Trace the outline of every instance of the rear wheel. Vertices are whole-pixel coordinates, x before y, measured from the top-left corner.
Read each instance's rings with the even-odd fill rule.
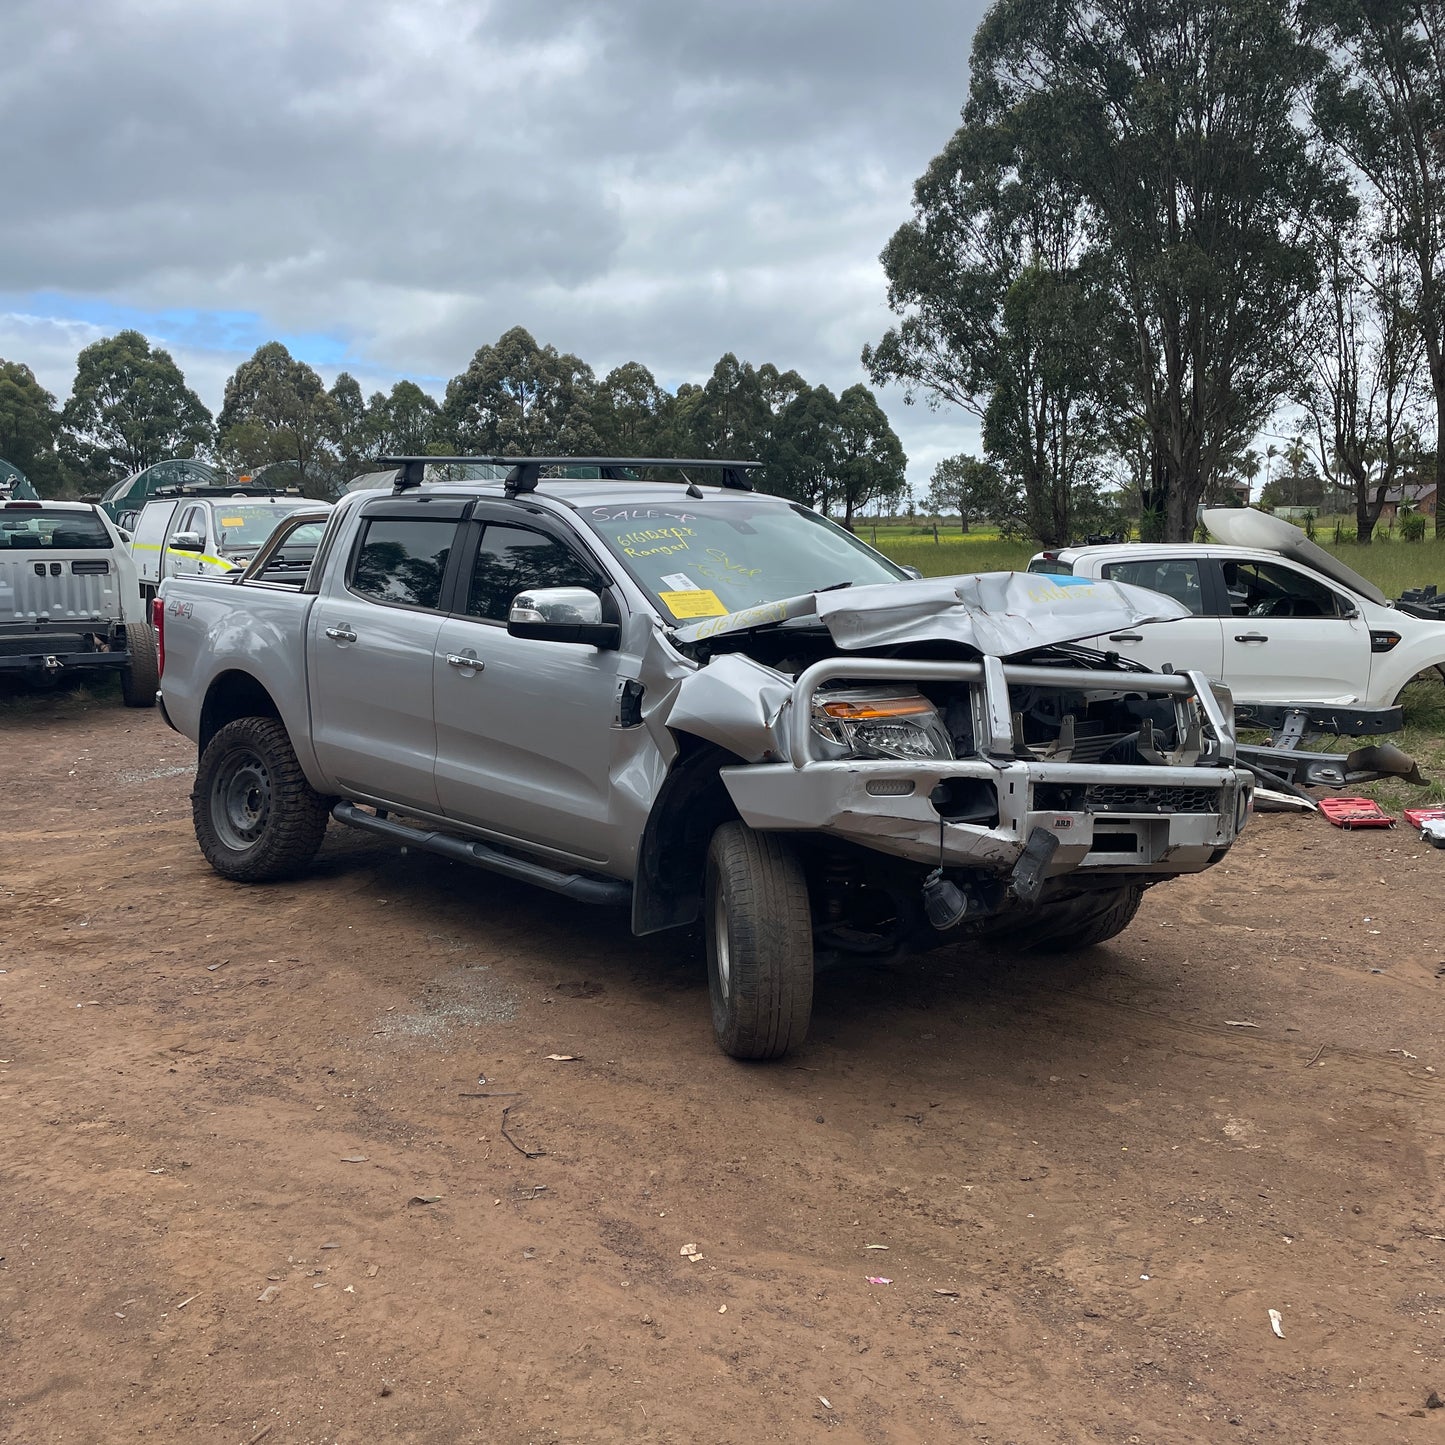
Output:
[[[705,910],[709,988],[714,1029],[720,1047],[734,1058],[759,1060],[778,1058],[805,1041],[811,1011],[814,973],[812,920],[805,874],[792,846],[780,835],[755,832],[739,821],[721,825],[712,836],[707,859]]]
[[[124,704],[128,707],[153,707],[159,685],[158,655],[155,634],[149,623],[126,623],[126,643],[130,660],[121,671],[121,684]]]
[[[282,722],[272,717],[249,717],[227,724],[215,734],[201,756],[192,797],[194,828],[202,852],[215,871],[238,882],[262,882],[291,876],[305,868],[319,848],[329,815],[328,802],[307,783]]]

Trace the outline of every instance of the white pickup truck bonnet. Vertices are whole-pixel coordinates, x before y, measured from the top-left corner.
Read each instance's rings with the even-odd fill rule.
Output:
[[[1204,526],[1212,536],[1224,545],[1270,551],[1317,571],[1379,605],[1390,605],[1389,600],[1378,587],[1309,539],[1304,531],[1284,520],[1252,508],[1218,508],[1204,510],[1201,515]]]

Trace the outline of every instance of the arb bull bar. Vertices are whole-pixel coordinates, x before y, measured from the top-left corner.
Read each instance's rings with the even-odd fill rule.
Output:
[[[723,778],[744,821],[757,829],[822,831],[918,863],[1007,874],[1023,868],[1045,878],[1067,873],[1161,875],[1202,870],[1218,859],[1240,831],[1248,812],[1253,780],[1235,764],[1235,738],[1229,709],[1202,673],[1136,673],[1012,664],[987,656],[977,662],[950,663],[835,657],[811,666],[797,678],[777,724],[788,753],[787,762],[723,769]],[[812,728],[813,699],[823,685],[834,680],[971,683],[977,752],[964,758],[912,760],[819,757]],[[1107,764],[1022,753],[1016,736],[1009,691],[1011,685],[1167,697],[1199,706],[1185,728],[1195,746],[1180,749],[1172,761]]]

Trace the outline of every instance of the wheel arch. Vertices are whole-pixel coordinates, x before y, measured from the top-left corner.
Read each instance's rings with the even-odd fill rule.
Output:
[[[720,774],[722,768],[744,762],[725,748],[687,733],[676,732],[678,754],[660,788],[648,816],[639,848],[634,882],[632,928],[638,936],[696,922],[701,912],[707,849],[718,825],[740,818]]]
[[[201,711],[198,741],[199,750],[203,752],[216,733],[229,723],[243,717],[256,716],[273,717],[284,722],[279,708],[268,690],[252,675],[240,669],[232,669],[218,675],[209,685]]]

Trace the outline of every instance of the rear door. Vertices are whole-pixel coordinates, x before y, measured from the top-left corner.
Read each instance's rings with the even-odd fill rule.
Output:
[[[433,663],[453,577],[456,539],[466,503],[457,499],[414,497],[369,502],[358,521],[348,556],[335,558],[310,616],[308,644],[313,745],[323,772],[351,795],[432,814],[439,811],[435,779],[436,731],[433,716]]]
[[[141,512],[135,528],[131,549],[141,581],[154,588],[166,574],[164,570],[164,546],[178,503],[173,500],[149,502]]]
[[[513,596],[529,587],[581,586],[603,593],[609,585],[604,564],[567,530],[550,521],[500,508],[480,509],[459,580],[456,611],[440,627],[434,669],[438,794],[446,814],[499,835],[606,866],[617,852],[610,824],[614,749],[619,748],[618,699],[629,666],[623,653],[588,646],[512,638],[505,625]]]
[[[1205,562],[1196,557],[1156,557],[1106,562],[1101,570],[1106,580],[1143,587],[1163,594],[1188,607],[1192,617],[1165,622],[1142,624],[1088,640],[1092,646],[1115,651],[1156,671],[1168,663],[1177,670],[1196,669],[1217,680],[1223,665],[1223,625],[1209,604],[1211,579]]]
[[[1240,699],[1270,702],[1352,702],[1367,696],[1371,660],[1369,628],[1353,603],[1316,574],[1286,561],[1263,561],[1218,559],[1224,599],[1224,677]]]

